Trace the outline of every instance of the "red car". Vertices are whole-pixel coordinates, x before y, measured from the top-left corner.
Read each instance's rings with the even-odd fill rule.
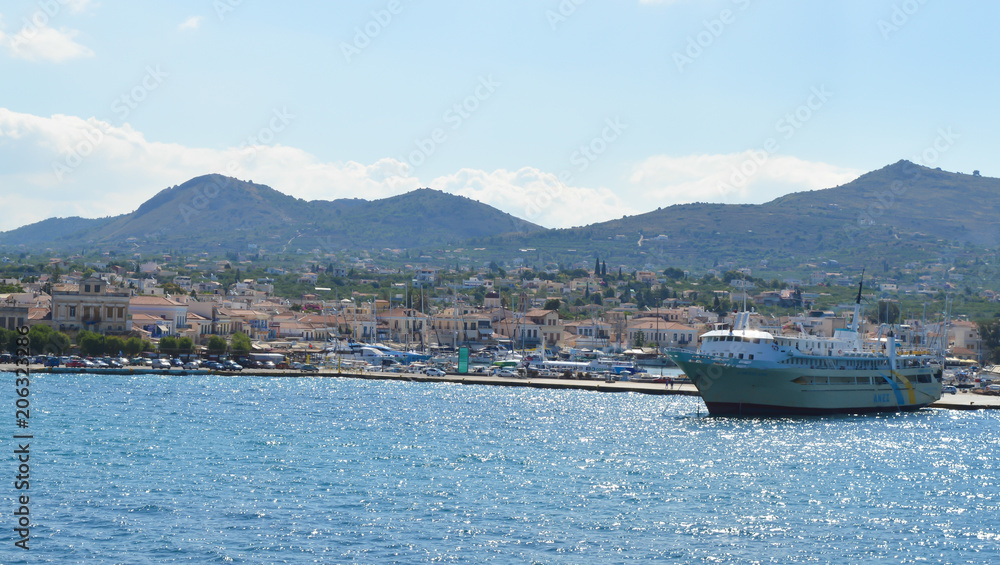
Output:
[[[85,366],[82,360],[75,359],[71,360],[66,363],[66,367],[73,368],[81,368]]]

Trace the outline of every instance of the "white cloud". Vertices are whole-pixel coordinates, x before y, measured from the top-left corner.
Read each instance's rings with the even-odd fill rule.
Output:
[[[463,169],[454,174],[436,178],[431,183],[431,187],[471,198],[502,210],[518,217],[546,227],[563,227],[580,226],[619,217],[636,212],[633,207],[625,205],[619,197],[607,188],[594,188],[567,186],[558,180],[557,175],[528,167],[516,171],[498,170],[491,172],[472,169]]]
[[[183,32],[187,32],[196,31],[200,26],[202,22],[203,18],[200,16],[192,16],[186,20],[178,26],[178,30]]]
[[[32,25],[23,27],[17,34],[9,35],[0,30],[0,46],[6,49],[11,57],[31,61],[40,61],[61,62],[74,59],[90,57],[94,55],[93,51],[74,40],[79,32],[64,28],[56,29],[46,26],[36,27]]]
[[[646,194],[649,201],[659,206],[693,202],[762,203],[791,192],[827,188],[846,183],[858,177],[862,172],[819,162],[810,162],[791,156],[772,154],[757,150],[728,154],[676,156],[660,155],[648,158],[636,166],[630,178],[631,185]]]
[[[0,186],[4,186],[4,214],[0,216],[0,230],[6,230],[54,216],[100,217],[130,212],[162,189],[204,174],[219,173],[268,185],[284,193],[309,200],[362,197],[375,200],[426,186],[471,198],[545,227],[580,226],[655,209],[660,206],[697,201],[728,202],[763,202],[789,192],[835,186],[856,178],[858,172],[822,163],[814,163],[787,156],[771,155],[755,174],[738,187],[731,175],[753,159],[753,153],[675,157],[662,155],[644,160],[616,188],[567,186],[552,173],[533,168],[486,171],[467,168],[429,180],[408,175],[406,163],[388,157],[371,164],[353,162],[324,162],[305,150],[282,145],[233,147],[224,149],[202,148],[152,141],[127,124],[119,126],[98,120],[62,115],[43,117],[0,109]]]

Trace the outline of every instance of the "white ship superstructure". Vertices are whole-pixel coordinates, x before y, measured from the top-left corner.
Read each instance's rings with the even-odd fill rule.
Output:
[[[711,414],[810,414],[888,412],[917,410],[939,400],[941,393],[941,368],[930,353],[898,353],[893,335],[874,347],[864,343],[859,334],[860,289],[850,327],[837,330],[831,338],[804,335],[786,336],[749,328],[749,312],[739,312],[732,328],[713,330],[703,335],[701,347],[696,353],[674,350],[668,353],[697,387]]]

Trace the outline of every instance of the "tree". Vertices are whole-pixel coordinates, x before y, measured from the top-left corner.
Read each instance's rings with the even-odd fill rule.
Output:
[[[603,262],[602,260],[601,271],[601,275],[602,277],[607,275],[607,271],[606,262]]]
[[[1000,319],[994,319],[992,320],[982,320],[976,322],[979,332],[982,344],[984,355],[983,363],[1000,363]]]
[[[104,338],[102,335],[87,331],[89,332],[79,332],[83,335],[78,335],[78,344],[81,354],[87,356],[96,356],[103,355],[105,350]]]
[[[176,338],[172,336],[165,336],[159,339],[158,349],[161,354],[171,354],[176,353],[178,347]]]
[[[247,335],[241,332],[236,332],[231,339],[231,349],[234,353],[241,354],[247,354],[251,349],[251,340]]]
[[[31,327],[27,336],[30,342],[29,353],[33,355],[61,355],[68,351],[71,345],[69,338],[66,334],[52,330],[49,326],[38,324]],[[24,336],[14,330],[0,329],[0,351],[5,351],[11,353],[16,353],[18,348],[17,339]]]
[[[561,303],[560,299],[555,298],[551,299],[548,299],[545,303],[543,307],[544,310],[559,310]]]
[[[117,336],[107,336],[104,341],[104,348],[105,354],[114,355],[119,355],[124,352],[126,343],[125,340]]]
[[[645,343],[645,338],[644,333],[640,330],[635,333],[634,338],[634,346],[637,348],[642,348]]]
[[[139,354],[142,350],[142,346],[143,344],[141,339],[133,336],[126,340],[124,346],[124,351],[127,355],[131,356],[135,356]]]
[[[220,354],[226,351],[228,345],[226,341],[223,337],[216,335],[212,335],[209,339],[207,343],[207,348],[209,353],[216,354]]]
[[[900,308],[898,302],[883,300],[877,303],[877,307],[875,313],[869,313],[866,317],[868,321],[874,324],[886,323],[889,324],[897,324],[900,320]]]
[[[189,354],[193,351],[194,345],[192,338],[184,336],[177,340],[177,348],[180,352],[185,354]]]
[[[599,275],[601,271],[601,263],[599,257],[595,259],[595,264],[594,273],[595,275]]]
[[[16,352],[16,344],[17,332],[0,327],[0,352],[7,352],[12,353]]]
[[[5,284],[0,284],[0,294],[16,293],[20,293],[24,292],[24,291],[20,284],[15,283],[13,284]]]
[[[674,280],[679,280],[684,278],[684,270],[677,268],[666,268],[663,273],[666,278]]]

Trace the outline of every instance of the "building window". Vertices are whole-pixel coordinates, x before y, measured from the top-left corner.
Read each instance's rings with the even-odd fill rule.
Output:
[[[89,285],[85,285],[85,292],[89,293],[90,291],[91,293],[91,286]]]
[[[69,306],[69,317],[71,318],[75,318],[76,316],[76,307],[74,306]]]

